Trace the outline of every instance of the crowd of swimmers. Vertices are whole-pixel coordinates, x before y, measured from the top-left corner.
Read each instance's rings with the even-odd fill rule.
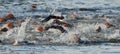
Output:
[[[52,28],[53,29],[57,29],[61,31],[61,33],[66,33],[70,31],[68,31],[63,27],[71,27],[72,25],[66,22],[60,20],[64,20],[64,16],[48,15],[50,16],[46,17],[43,21],[42,19],[42,23],[45,23],[52,19],[53,19],[53,20],[52,24],[48,26],[44,26],[40,25],[37,27],[35,29],[36,32],[41,32],[46,31]],[[20,24],[25,20],[21,21],[23,20],[19,21],[21,20],[17,21],[17,17],[16,19],[14,15],[15,14],[9,13],[4,17],[0,18],[0,24],[5,24],[5,26],[0,28],[0,34],[2,34],[2,32],[6,32],[10,29],[14,28],[16,25],[13,24],[16,22],[11,22],[8,20],[14,20],[18,22],[20,22],[16,24]],[[68,42],[73,43],[77,43],[78,44],[80,40],[80,36],[75,34],[74,35],[69,37],[69,39],[70,41]],[[107,28],[113,27],[115,26],[106,21],[104,24],[106,27]],[[78,17],[76,13],[74,13],[70,16],[72,20],[79,18]],[[98,26],[97,30],[96,28],[96,32],[101,32],[102,29],[101,26]],[[36,9],[37,8],[36,5],[32,5],[32,7],[31,5],[32,9]],[[16,39],[14,42],[13,40],[15,46],[17,43]],[[29,43],[25,41],[24,41],[24,43]]]

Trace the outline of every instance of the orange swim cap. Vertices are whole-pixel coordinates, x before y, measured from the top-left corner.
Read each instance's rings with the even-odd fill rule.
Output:
[[[12,22],[8,22],[7,25],[8,28],[13,28],[13,23]]]
[[[45,29],[41,26],[38,26],[38,27],[34,29],[38,32],[43,32],[44,30]]]
[[[37,8],[36,5],[32,5],[31,7],[33,8]]]
[[[104,23],[107,28],[111,27],[110,26],[110,23],[108,22],[106,22]]]
[[[7,18],[12,19],[14,18],[14,15],[12,13],[8,13],[10,14],[7,14]]]
[[[5,22],[7,20],[4,18],[0,18],[0,23]]]

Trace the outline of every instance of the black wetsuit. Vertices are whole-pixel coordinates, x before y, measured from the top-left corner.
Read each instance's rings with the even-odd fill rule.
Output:
[[[58,20],[54,20],[54,22],[53,23],[58,25],[62,25],[65,24],[69,26],[67,27],[72,27],[72,25],[65,22],[60,21]]]
[[[63,33],[67,33],[67,31],[61,26],[52,26],[48,27],[45,27],[45,30],[47,30],[51,28],[58,29]]]
[[[51,15],[49,16],[43,20],[42,21],[42,22],[46,22],[50,20],[51,19],[64,19],[64,17],[62,16],[57,16]]]
[[[7,32],[9,30],[6,28],[2,28],[1,31],[3,32]]]

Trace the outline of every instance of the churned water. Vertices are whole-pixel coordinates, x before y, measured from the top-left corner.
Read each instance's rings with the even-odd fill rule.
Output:
[[[8,38],[12,40],[15,39],[19,41],[21,41],[26,40],[30,42],[35,43],[34,45],[24,45],[14,46],[11,44],[5,43],[0,45],[0,54],[120,54],[120,46],[119,42],[120,36],[120,26],[119,22],[120,18],[120,0],[0,0],[0,18],[4,17],[5,15],[9,13],[13,13],[16,18],[19,19],[23,19],[24,21],[21,25],[20,27],[16,27],[0,35],[0,40],[5,40],[3,39]],[[44,25],[45,24],[41,22],[44,18],[50,15],[50,14],[61,15],[62,15],[65,17],[64,21],[73,25],[75,27],[71,28],[65,28],[68,32],[69,33],[65,33],[53,32],[53,33],[48,31],[39,33],[34,31],[34,28],[40,25]],[[70,39],[67,37],[74,35],[72,34],[77,34],[80,36],[81,42],[81,43],[77,45],[65,43]],[[71,13],[72,13],[74,12],[78,15],[78,19],[76,20],[71,20],[70,17]],[[114,25],[116,27],[107,28],[105,27],[104,22],[107,21]],[[96,30],[95,30],[99,25],[102,29],[102,31],[100,32],[96,32]],[[37,8],[36,9],[32,9],[31,6],[33,4],[37,6]],[[32,24],[34,20],[38,24]],[[5,24],[0,24],[0,29],[3,25]],[[15,21],[9,20],[13,22]],[[50,41],[48,40],[49,38],[50,40]],[[49,21],[48,24],[50,23]]]

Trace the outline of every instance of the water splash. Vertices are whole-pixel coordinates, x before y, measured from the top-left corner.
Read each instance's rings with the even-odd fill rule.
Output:
[[[25,23],[24,21],[21,25],[21,27],[18,27],[18,31],[17,38],[18,41],[23,41],[26,36],[26,27],[30,20],[30,18],[26,18]]]

